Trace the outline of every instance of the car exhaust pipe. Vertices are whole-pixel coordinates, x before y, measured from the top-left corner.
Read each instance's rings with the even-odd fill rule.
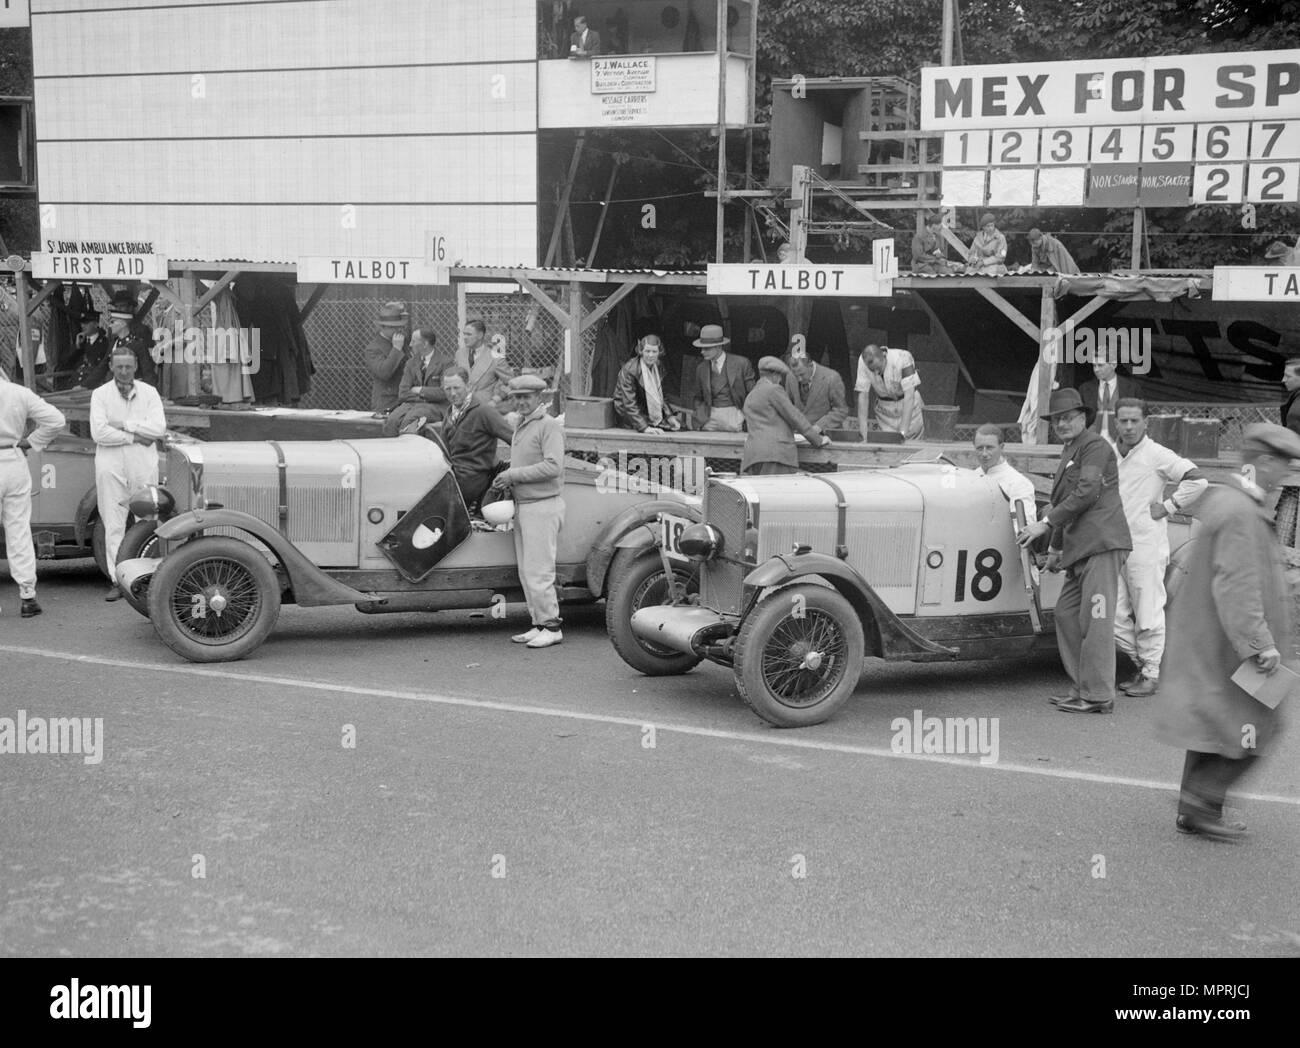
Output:
[[[735,626],[715,611],[697,606],[677,606],[666,605],[641,608],[632,615],[631,622],[633,633],[642,641],[685,654],[702,654],[698,647],[708,641],[733,633]]]

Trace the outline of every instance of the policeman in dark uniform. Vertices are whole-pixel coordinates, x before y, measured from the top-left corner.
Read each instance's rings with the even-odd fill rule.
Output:
[[[146,329],[135,320],[138,304],[131,292],[120,292],[112,298],[109,310],[113,339],[109,349],[109,355],[120,346],[128,349],[136,356],[137,362],[136,378],[154,387],[158,385],[158,372],[153,353],[153,341]]]
[[[110,338],[100,325],[100,313],[93,309],[85,309],[79,318],[81,329],[75,341],[76,352],[71,362],[75,367],[74,388],[94,389],[108,380],[110,365]]]

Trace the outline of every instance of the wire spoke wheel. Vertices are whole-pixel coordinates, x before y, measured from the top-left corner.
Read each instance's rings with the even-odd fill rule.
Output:
[[[626,663],[643,674],[654,676],[675,675],[687,672],[701,661],[701,656],[646,642],[632,630],[631,617],[642,608],[673,604],[673,591],[657,549],[620,549],[610,567],[606,614],[607,632],[616,650]],[[684,604],[698,605],[700,574],[698,566],[682,564],[673,566],[675,588],[686,597]]]
[[[246,633],[256,619],[261,600],[257,585],[250,571],[240,564],[219,557],[198,561],[182,574],[171,595],[170,606],[176,623],[198,642],[229,644]]]
[[[777,590],[756,604],[744,621],[736,640],[733,671],[740,696],[764,719],[780,727],[807,726],[825,721],[852,695],[864,660],[863,625],[852,605],[837,591],[818,584],[800,583]]]

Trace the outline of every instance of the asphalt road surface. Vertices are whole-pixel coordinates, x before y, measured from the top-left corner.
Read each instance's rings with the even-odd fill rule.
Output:
[[[1044,701],[1063,681],[1055,659],[914,667],[870,661],[853,701],[829,724],[793,732],[768,728],[738,701],[728,671],[707,665],[679,678],[644,679],[619,660],[603,633],[603,606],[568,611],[563,646],[528,652],[507,639],[528,624],[517,606],[506,620],[460,613],[365,616],[352,609],[284,609],[271,639],[248,661],[197,667],[172,654],[125,603],[103,604],[104,583],[80,563],[42,569],[43,617],[20,621],[13,584],[0,575],[0,716],[102,718],[101,760],[73,754],[0,754],[0,954],[51,956],[567,955],[1294,956],[1300,954],[1300,745],[1293,731],[1249,779],[1236,803],[1252,834],[1238,846],[1182,836],[1172,826],[1182,754],[1153,741],[1150,700],[1127,700],[1113,717],[1062,715]],[[981,763],[977,755],[895,755],[895,720],[955,717],[997,718],[997,763]]]

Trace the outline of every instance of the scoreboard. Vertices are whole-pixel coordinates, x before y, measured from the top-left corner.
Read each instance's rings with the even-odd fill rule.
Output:
[[[996,66],[928,68],[922,71],[922,130],[942,134],[943,202],[944,206],[1156,206],[1300,202],[1300,62],[1295,51]]]

